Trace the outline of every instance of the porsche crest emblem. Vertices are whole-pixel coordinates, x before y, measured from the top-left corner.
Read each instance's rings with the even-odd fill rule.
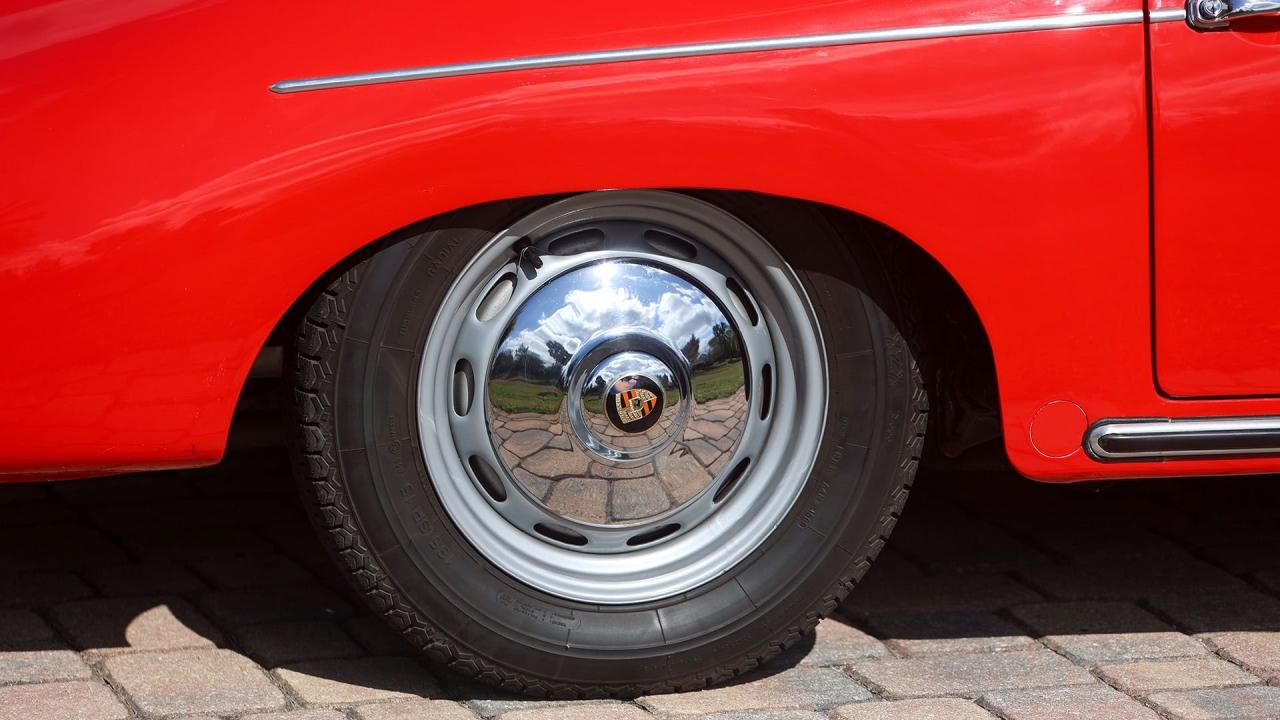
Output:
[[[638,433],[646,431],[657,422],[663,410],[664,396],[661,387],[651,379],[642,375],[627,375],[616,380],[609,389],[605,404],[606,412],[611,423],[619,430],[629,433]]]
[[[638,421],[648,416],[656,406],[658,401],[656,395],[648,390],[642,389],[634,389],[616,393],[615,398],[616,407],[619,418],[624,425]]]

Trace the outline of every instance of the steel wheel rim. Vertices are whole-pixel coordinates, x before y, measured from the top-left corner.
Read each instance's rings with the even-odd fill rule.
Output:
[[[417,394],[419,428],[424,460],[438,497],[463,535],[484,557],[517,580],[557,597],[597,604],[639,603],[676,596],[718,578],[757,548],[790,512],[810,473],[822,435],[827,393],[827,376],[820,332],[802,285],[776,250],[745,224],[709,204],[684,195],[655,191],[608,191],[575,196],[532,213],[488,241],[447,292],[422,353]],[[556,451],[590,458],[589,477],[554,476],[555,487],[539,496],[535,463],[505,446],[512,399],[498,399],[504,360],[497,356],[516,331],[521,313],[563,294],[556,283],[586,283],[586,274],[608,264],[655,280],[692,299],[701,291],[737,333],[744,385],[740,396],[699,402],[698,380],[717,368],[723,378],[731,376],[727,334],[717,334],[721,356],[714,362],[695,352],[683,379],[669,331],[628,324],[622,327],[623,342],[610,346],[612,328],[561,346],[557,359],[569,356],[557,380],[564,395],[547,400],[570,447]],[[613,516],[625,477],[610,479],[606,519],[554,502],[565,483],[598,480],[596,465],[630,472],[652,462],[655,485],[666,489],[670,507],[635,521]],[[727,407],[742,428],[727,450],[720,436],[720,455],[703,469],[710,479],[683,498],[670,491],[671,478],[703,478],[682,456],[700,433],[688,425],[712,407]],[[571,365],[596,367],[602,357],[624,369],[599,405],[616,402],[612,428],[601,426],[591,398],[574,389],[579,375]],[[621,434],[648,449],[620,460],[591,445],[592,436],[613,443],[623,411],[641,426],[644,403],[661,408],[652,428]],[[552,253],[549,244],[585,229],[605,227],[602,241]],[[662,376],[663,367],[671,369],[670,392],[641,382],[648,391],[626,396],[635,407],[624,408],[617,387]],[[655,228],[689,245],[652,243],[618,228]],[[536,435],[550,411],[531,417],[518,432]],[[580,427],[583,414],[593,415],[597,435]],[[663,463],[681,468],[681,474],[663,473]],[[544,444],[532,457],[552,454]],[[522,254],[513,249],[519,244],[534,248]],[[554,373],[539,369],[539,383]],[[578,400],[586,410],[569,412]],[[675,396],[675,406],[657,402]]]

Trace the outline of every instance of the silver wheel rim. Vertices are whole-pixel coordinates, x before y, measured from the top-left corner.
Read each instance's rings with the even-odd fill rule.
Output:
[[[698,199],[660,191],[606,191],[576,196],[534,212],[492,238],[464,269],[444,298],[421,357],[417,407],[424,460],[437,494],[460,531],[483,556],[516,579],[558,597],[598,604],[640,603],[679,595],[719,577],[754,551],[787,516],[808,479],[821,439],[828,391],[821,337],[803,287],[777,251],[741,221]]]

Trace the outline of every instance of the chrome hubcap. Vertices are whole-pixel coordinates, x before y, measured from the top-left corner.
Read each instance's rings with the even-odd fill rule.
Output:
[[[519,580],[564,597],[598,603],[640,602],[678,594],[716,577],[756,547],[788,512],[808,475],[820,436],[826,397],[820,338],[802,289],[774,249],[735,219],[698,200],[663,192],[606,192],[579,196],[538,211],[492,240],[450,290],[428,340],[419,381],[419,415],[424,457],[442,503],[476,549]]]

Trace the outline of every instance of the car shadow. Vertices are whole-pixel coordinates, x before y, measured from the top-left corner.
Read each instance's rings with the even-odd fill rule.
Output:
[[[274,424],[266,410],[238,418],[233,450],[218,468],[56,483],[0,486],[0,567],[0,683],[49,681],[83,663],[110,680],[120,658],[141,653],[228,652],[253,661],[294,705],[340,705],[400,697],[455,698],[485,715],[541,704],[464,679],[433,665],[369,611],[321,547],[298,501]],[[887,549],[832,617],[767,666],[728,682],[728,688],[832,667],[855,672],[858,664],[891,657],[1022,650],[1046,646],[1082,664],[1106,662],[1189,642],[1214,644],[1234,634],[1280,631],[1280,564],[1273,551],[1280,539],[1280,486],[1274,477],[1160,480],[1072,486],[1037,484],[1014,475],[997,448],[989,447],[964,466],[927,466],[921,472]]]

